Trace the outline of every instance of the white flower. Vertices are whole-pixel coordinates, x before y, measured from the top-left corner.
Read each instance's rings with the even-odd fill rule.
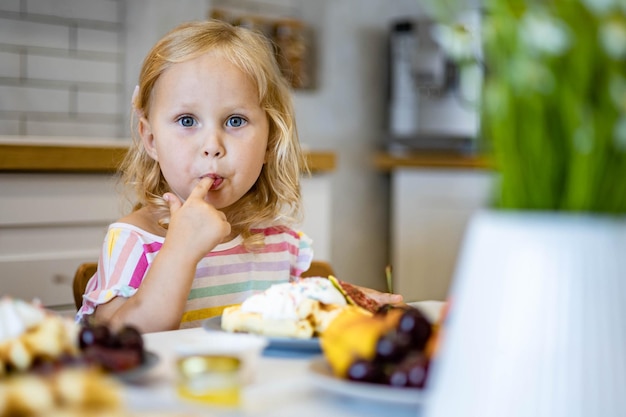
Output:
[[[480,100],[480,95],[482,86],[483,76],[482,68],[476,63],[462,66],[459,70],[459,93],[467,104],[478,104]]]
[[[531,93],[538,92],[547,94],[553,91],[555,81],[554,76],[550,70],[539,61],[530,59],[524,56],[514,57],[509,63],[508,69],[508,76],[515,88],[522,93]]]
[[[558,55],[563,54],[569,47],[571,43],[568,27],[561,21],[553,18],[542,12],[529,12],[524,15],[522,19],[519,33],[522,41],[531,51],[539,54]]]
[[[599,32],[600,43],[603,47],[606,53],[611,57],[615,59],[621,59],[626,58],[626,22],[615,18],[608,20],[601,25]]]
[[[469,26],[458,23],[451,25],[446,25],[438,24],[433,26],[431,34],[436,43],[440,46],[446,55],[456,61],[471,61],[476,60],[479,54],[480,43],[479,34],[472,31]]]
[[[616,2],[615,0],[582,0],[581,2],[592,12],[597,16],[605,15],[612,9]]]
[[[622,152],[626,152],[626,117],[622,116],[616,123],[614,127],[613,133],[613,137],[616,148]]]
[[[491,117],[499,118],[506,117],[509,112],[509,91],[508,87],[505,83],[491,81],[486,83],[483,91],[483,95],[481,98],[484,109]]]

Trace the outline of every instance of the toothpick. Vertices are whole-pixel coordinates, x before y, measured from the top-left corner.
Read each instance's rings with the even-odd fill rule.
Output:
[[[393,293],[393,289],[392,272],[392,267],[391,265],[387,265],[385,269],[387,288],[388,293]]]

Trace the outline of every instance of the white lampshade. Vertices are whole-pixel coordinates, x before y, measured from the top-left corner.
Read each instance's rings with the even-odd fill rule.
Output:
[[[450,296],[450,312],[444,327],[441,349],[433,365],[429,386],[430,398],[422,415],[430,417],[626,417],[626,223],[623,219],[565,214],[485,211],[473,218],[468,229]]]

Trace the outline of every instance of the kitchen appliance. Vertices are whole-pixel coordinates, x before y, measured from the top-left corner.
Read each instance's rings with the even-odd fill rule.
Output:
[[[475,103],[471,103],[463,96],[460,79],[463,71],[444,51],[434,38],[435,22],[427,18],[397,20],[392,23],[389,40],[388,134],[387,147],[389,151],[422,150],[440,150],[470,152],[475,149],[479,130],[478,113]],[[475,12],[468,22],[476,28],[479,23],[475,18],[479,15]]]

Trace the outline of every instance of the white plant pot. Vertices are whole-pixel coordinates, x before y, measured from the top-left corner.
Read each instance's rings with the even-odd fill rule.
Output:
[[[467,232],[450,295],[450,312],[444,327],[441,349],[433,365],[429,387],[431,397],[423,412],[426,417],[557,417],[626,416],[626,222],[623,218],[538,212],[483,211],[473,218]]]

